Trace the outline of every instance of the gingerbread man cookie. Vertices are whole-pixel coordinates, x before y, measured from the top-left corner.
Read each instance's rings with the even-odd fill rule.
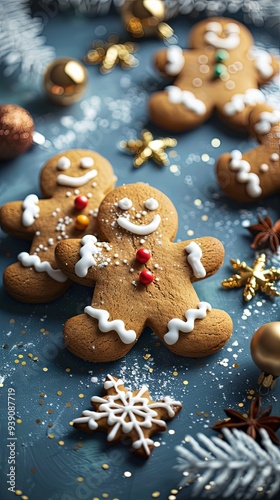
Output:
[[[212,309],[210,303],[199,300],[192,283],[212,275],[218,270],[222,263],[224,254],[223,247],[219,240],[211,237],[204,237],[189,241],[173,242],[177,229],[177,213],[173,204],[163,193],[152,187],[142,183],[137,183],[116,188],[106,196],[100,206],[98,217],[98,239],[90,235],[78,240],[66,240],[59,243],[56,248],[56,257],[60,267],[72,280],[91,287],[95,286],[91,305],[86,306],[84,314],[69,318],[64,327],[64,338],[67,348],[76,355],[86,360],[94,362],[113,361],[126,355],[136,342],[144,328],[148,325],[172,352],[186,357],[202,357],[218,351],[229,339],[232,329],[231,319],[224,311]]]
[[[259,144],[257,147],[248,151],[243,154],[238,150],[234,150],[230,153],[223,154],[218,160],[216,169],[218,181],[224,192],[230,197],[241,202],[252,202],[280,192],[280,163],[279,159],[280,147],[280,111],[273,108],[267,105],[258,105],[251,113],[249,118],[250,134],[258,140]]]
[[[110,163],[103,157],[95,152],[87,150],[70,150],[56,155],[46,162],[41,173],[40,182],[43,195],[46,199],[39,199],[37,195],[33,194],[28,195],[24,200],[7,203],[0,210],[0,222],[3,230],[14,237],[32,240],[30,252],[21,252],[18,256],[18,262],[11,265],[4,271],[4,285],[8,293],[17,300],[29,303],[39,303],[48,302],[60,296],[69,287],[71,283],[67,276],[57,268],[54,253],[55,244],[62,239],[82,237],[86,234],[94,234],[96,227],[96,217],[100,203],[106,194],[114,187],[115,177]]]
[[[247,28],[235,20],[224,18],[208,18],[196,24],[190,33],[190,50],[183,50],[177,46],[172,46],[157,53],[155,57],[156,68],[165,76],[174,79],[172,85],[167,86],[165,90],[152,94],[149,103],[149,110],[152,121],[159,127],[176,132],[181,132],[195,127],[207,120],[215,109],[219,116],[232,127],[246,130],[248,122],[248,114],[257,103],[264,103],[265,97],[259,89],[259,86],[269,81],[279,70],[278,60],[266,51],[253,49],[253,39]]]

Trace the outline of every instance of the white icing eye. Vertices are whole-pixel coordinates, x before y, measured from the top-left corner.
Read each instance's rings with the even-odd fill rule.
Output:
[[[222,32],[222,25],[220,23],[216,22],[209,22],[211,23],[207,23],[206,27],[206,31],[210,31],[214,32],[218,34],[221,34]]]
[[[81,167],[87,169],[85,168],[89,168],[93,166],[94,164],[94,160],[90,157],[84,157],[80,159],[80,165]]]
[[[240,33],[240,29],[238,25],[234,23],[228,23],[226,26],[225,32],[230,34],[233,33],[239,34]]]
[[[150,198],[146,200],[144,204],[145,208],[151,211],[155,210],[157,209],[159,205],[157,200],[153,198]]]
[[[69,169],[71,165],[71,161],[65,156],[61,156],[63,157],[60,157],[57,163],[57,169],[60,170],[65,170]]]
[[[118,201],[118,207],[123,210],[128,210],[132,207],[133,203],[132,202],[129,198],[126,197]]]

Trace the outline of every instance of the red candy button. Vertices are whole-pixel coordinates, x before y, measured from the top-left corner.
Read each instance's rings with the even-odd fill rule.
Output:
[[[74,205],[77,210],[81,210],[85,208],[88,204],[88,198],[84,195],[80,195],[76,197],[74,201]]]
[[[141,263],[145,263],[151,258],[151,254],[150,251],[144,248],[140,248],[137,252],[136,255],[136,259]]]
[[[140,272],[139,279],[142,284],[147,285],[153,282],[154,278],[154,275],[148,270],[146,269]]]

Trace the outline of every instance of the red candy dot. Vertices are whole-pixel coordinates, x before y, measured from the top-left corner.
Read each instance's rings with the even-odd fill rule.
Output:
[[[76,197],[74,201],[74,205],[77,210],[81,210],[85,208],[88,204],[88,198],[84,195],[80,195]]]
[[[154,278],[154,275],[148,270],[146,269],[140,272],[139,279],[142,284],[147,285],[153,282]]]
[[[137,252],[136,255],[136,259],[141,263],[145,263],[151,258],[151,254],[150,251],[144,248],[140,248]]]

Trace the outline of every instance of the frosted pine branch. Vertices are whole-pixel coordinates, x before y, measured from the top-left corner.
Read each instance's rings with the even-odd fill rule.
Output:
[[[10,76],[15,72],[19,73],[19,81],[27,80],[33,83],[40,77],[48,62],[55,57],[54,49],[45,45],[45,37],[40,36],[43,29],[43,24],[41,19],[32,17],[28,0],[1,0],[0,30],[0,63],[4,68],[3,72],[4,76]]]
[[[250,500],[256,498],[272,498],[280,489],[280,450],[271,441],[266,431],[261,428],[262,447],[244,432],[235,429],[231,432],[228,428],[222,430],[226,441],[215,436],[210,438],[200,433],[197,440],[190,436],[185,437],[190,446],[192,451],[183,446],[177,446],[176,450],[178,453],[176,469],[183,473],[184,477],[179,486],[189,486],[193,481],[192,496],[198,498],[230,498],[233,494],[235,499]]]

